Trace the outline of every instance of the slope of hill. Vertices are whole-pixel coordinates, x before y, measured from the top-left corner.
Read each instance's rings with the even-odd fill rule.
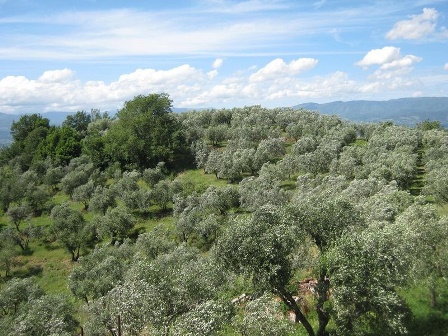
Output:
[[[364,100],[354,101],[337,101],[323,104],[313,103],[305,103],[294,106],[294,108],[303,108],[309,110],[314,110],[324,114],[334,114],[344,119],[357,122],[377,122],[391,120],[398,124],[402,124],[411,126],[426,119],[440,121],[444,127],[448,127],[448,97],[424,97],[420,98],[407,98],[395,99],[387,101],[368,101]],[[0,145],[8,144],[11,142],[10,129],[12,122],[19,119],[21,115],[16,115],[0,113]],[[51,112],[41,114],[50,120],[51,125],[59,125],[65,120],[67,116],[73,114],[73,112]],[[172,108],[175,113],[187,112],[192,109],[184,108]]]
[[[404,98],[385,101],[367,101],[363,100],[355,101],[337,101],[323,104],[311,103],[306,103],[293,106],[296,108],[303,108],[309,110],[315,110],[325,114],[334,114],[351,121],[364,122],[375,122],[391,120],[398,124],[413,125],[427,119],[440,121],[446,128],[448,125],[448,97],[424,97],[420,98]]]

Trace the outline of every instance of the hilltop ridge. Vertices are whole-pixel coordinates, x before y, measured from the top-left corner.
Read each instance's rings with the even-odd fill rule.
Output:
[[[294,108],[300,108],[317,111],[322,114],[334,114],[344,119],[356,122],[377,122],[390,120],[398,124],[412,126],[426,119],[440,121],[444,127],[448,127],[448,97],[420,97],[418,98],[403,98],[384,101],[357,100],[351,101],[337,101],[321,104],[312,102],[295,105]],[[19,119],[21,115],[0,113],[0,145],[10,143],[12,139],[10,135],[10,128],[13,122]],[[74,112],[49,112],[40,114],[50,120],[51,125],[59,125],[65,120],[68,115],[74,114]],[[174,112],[179,113],[186,112],[194,109],[182,108],[173,108]]]

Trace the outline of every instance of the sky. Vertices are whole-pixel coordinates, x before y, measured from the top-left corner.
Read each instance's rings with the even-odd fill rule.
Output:
[[[301,103],[358,100],[384,100],[406,97],[448,96],[448,0],[356,0],[322,0],[308,1],[286,0],[170,0],[160,1],[128,0],[124,1],[104,0],[0,0],[0,113],[43,113],[53,111],[74,111],[97,109],[114,113],[135,96],[166,92],[173,101],[173,106],[187,108],[229,108],[256,105],[271,107],[293,106]]]

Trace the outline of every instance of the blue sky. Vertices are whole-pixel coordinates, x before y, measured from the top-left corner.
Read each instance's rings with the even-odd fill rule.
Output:
[[[9,113],[89,110],[93,108],[115,112],[136,95],[165,92],[172,98],[174,106],[191,108],[212,107],[235,107],[258,104],[266,107],[291,106],[306,102],[326,102],[338,100],[385,100],[394,98],[426,96],[448,96],[448,0],[353,1],[337,0],[298,1],[292,0],[188,0],[142,1],[81,0],[73,1],[47,0],[0,0],[0,112]]]

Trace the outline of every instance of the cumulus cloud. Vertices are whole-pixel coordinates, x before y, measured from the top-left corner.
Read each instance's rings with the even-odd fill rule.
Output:
[[[366,59],[367,64],[375,64],[378,68],[364,80],[353,80],[346,72],[338,71],[324,75],[308,77],[293,76],[315,66],[317,59],[299,59],[287,63],[280,59],[275,60],[261,68],[237,70],[233,73],[217,77],[217,68],[207,72],[187,64],[163,70],[153,69],[140,69],[124,74],[109,82],[99,81],[80,81],[73,71],[68,69],[46,71],[34,80],[23,76],[11,76],[0,78],[0,112],[12,113],[89,110],[93,107],[114,112],[123,106],[124,101],[132,99],[136,95],[154,92],[168,92],[176,107],[229,107],[260,104],[266,106],[291,106],[305,100],[320,101],[366,99],[392,97],[394,93],[409,96],[418,91],[428,92],[419,80],[411,77],[412,65],[421,59],[411,55],[402,56],[397,48],[377,58]],[[446,75],[441,75],[433,81],[446,83]],[[427,78],[425,85],[433,80]],[[444,68],[448,70],[448,62]]]
[[[223,59],[218,58],[213,62],[212,67],[215,69],[217,69],[221,67],[223,63]]]
[[[385,64],[390,63],[399,59],[400,57],[400,48],[390,46],[386,46],[381,49],[374,49],[368,52],[361,61],[357,62],[356,64],[365,68],[369,67],[371,65],[381,65]]]
[[[45,71],[38,79],[40,82],[49,83],[65,82],[69,80],[74,76],[74,72],[69,69],[65,68],[61,70],[59,70]]]
[[[444,66],[444,70],[448,70],[448,64],[447,62]]]
[[[403,57],[395,60],[391,62],[383,64],[380,68],[381,69],[385,70],[389,69],[398,68],[410,67],[416,63],[420,62],[423,58],[412,55],[407,55]]]
[[[437,21],[440,15],[436,9],[432,8],[424,8],[422,14],[416,15],[411,16],[409,20],[403,20],[396,23],[393,27],[386,35],[387,38],[392,40],[401,39],[415,40],[424,38],[436,32]]]
[[[300,58],[287,63],[281,58],[277,58],[269,63],[264,67],[257,71],[257,72],[250,76],[250,81],[258,82],[263,81],[269,80],[277,78],[281,76],[293,76],[305,71],[309,70],[313,68],[318,64],[318,60],[311,58]]]
[[[408,55],[402,56],[401,53],[400,48],[392,47],[385,47],[381,49],[374,49],[367,53],[362,60],[356,63],[359,66],[361,66],[365,69],[372,65],[380,65],[379,69],[375,71],[371,77],[378,79],[386,79],[403,75],[409,73],[412,69],[414,64],[422,61],[422,58],[414,55]]]
[[[209,79],[213,79],[218,75],[218,71],[217,70],[214,70],[207,72],[207,75]]]
[[[37,79],[31,79],[21,76],[9,76],[0,80],[0,105],[1,111],[10,113],[21,112],[74,111],[84,109],[96,108],[107,109],[115,109],[121,107],[124,101],[131,99],[136,95],[152,92],[172,92],[179,95],[188,94],[197,91],[197,85],[207,78],[201,71],[189,65],[185,64],[168,70],[138,69],[131,73],[121,75],[117,80],[107,83],[100,81],[88,81],[84,83],[74,77],[74,71],[67,69],[46,71]]]

